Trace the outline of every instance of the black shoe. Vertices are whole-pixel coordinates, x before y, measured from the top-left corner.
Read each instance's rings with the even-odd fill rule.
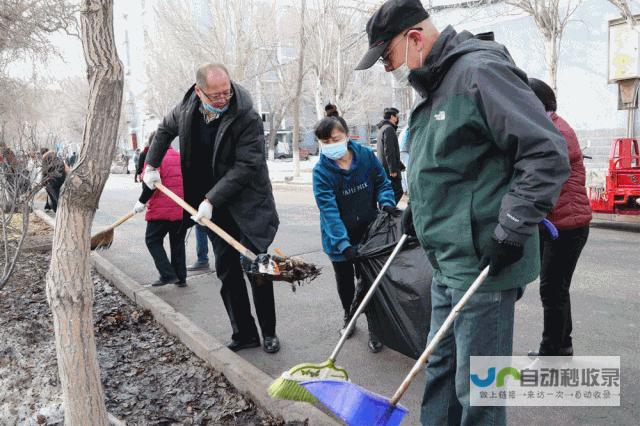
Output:
[[[279,351],[280,349],[280,345],[278,337],[274,335],[275,336],[269,337],[263,337],[263,348],[265,352],[270,353],[275,353]]]
[[[180,280],[174,284],[178,287],[186,287],[187,285],[186,280]]]
[[[197,261],[192,264],[187,266],[187,271],[197,271],[208,270],[210,269],[208,261],[204,262]]]
[[[374,334],[370,332],[369,337],[368,346],[369,350],[373,353],[377,353],[381,351],[384,346]]]
[[[351,318],[348,313],[345,313],[344,318],[343,327],[340,329],[339,334],[342,335],[346,329],[351,319]],[[355,325],[350,331],[347,336],[347,339],[351,338],[356,329]]]
[[[174,284],[178,282],[178,278],[174,278],[169,280],[163,280],[160,278],[151,284],[151,286],[156,287],[163,286],[169,284]]]
[[[251,348],[259,347],[260,346],[260,342],[259,338],[255,338],[244,342],[233,340],[229,343],[227,344],[227,348],[234,352],[236,352],[244,349]]]

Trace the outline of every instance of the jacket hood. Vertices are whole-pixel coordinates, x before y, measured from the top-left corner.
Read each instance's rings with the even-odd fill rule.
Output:
[[[233,81],[230,82],[233,89],[234,94],[230,104],[228,113],[235,115],[240,115],[252,109],[253,103],[250,95],[246,89]],[[195,84],[193,84],[183,97],[183,104],[191,106],[195,103],[201,102],[195,92]]]
[[[494,42],[494,34],[490,32],[475,35],[467,31],[458,32],[450,25],[443,30],[433,46],[422,67],[412,70],[409,76],[410,84],[424,97],[437,88],[448,71],[457,60],[464,55],[479,51],[489,51],[513,63],[513,61],[507,49],[503,46]]]
[[[397,129],[397,126],[392,123],[388,120],[383,119],[378,123],[377,124],[377,128],[379,129],[386,125],[389,125]]]

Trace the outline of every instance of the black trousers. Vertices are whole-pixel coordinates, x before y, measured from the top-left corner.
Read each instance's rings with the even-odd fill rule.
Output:
[[[157,221],[148,221],[146,230],[145,241],[148,249],[160,274],[160,279],[163,281],[173,280],[177,278],[182,281],[186,279],[187,275],[186,266],[185,243],[186,228],[181,221],[168,221],[161,220]],[[169,234],[171,261],[168,258],[164,246],[164,240],[167,234]]]
[[[244,341],[259,337],[251,309],[246,283],[244,279],[244,271],[250,267],[251,262],[242,256],[231,246],[207,228],[207,232],[213,248],[217,276],[222,282],[222,287],[220,293],[231,323],[233,340]],[[276,335],[276,318],[273,282],[261,279],[259,283],[249,275],[249,280],[252,290],[254,305],[263,337],[271,337]],[[256,252],[255,248],[242,233],[238,226],[227,211],[214,210],[212,221],[252,251]]]
[[[355,280],[359,281],[361,277],[358,267],[352,262],[348,261],[336,262],[332,261],[332,265],[334,270],[339,298],[345,313],[345,318],[350,317],[357,310],[359,302],[355,300]],[[365,308],[365,314],[369,317],[370,313],[369,308]],[[372,330],[370,326],[368,330]]]
[[[544,325],[542,339],[540,346],[540,353],[549,356],[559,355],[558,350],[572,348],[572,341],[571,337],[572,327],[571,306],[569,289],[574,271],[580,254],[588,238],[589,226],[573,229],[560,231],[558,239],[553,241],[546,232],[540,231],[541,251],[540,293],[544,314]]]
[[[397,173],[399,174],[395,177],[388,176],[391,182],[391,185],[394,193],[396,205],[398,204],[404,194],[404,191],[402,187],[402,180],[400,172]]]
[[[63,185],[65,180],[65,176],[61,176],[51,179],[50,181],[45,187],[48,197],[45,209],[47,206],[55,212],[57,212],[59,197],[62,185]]]

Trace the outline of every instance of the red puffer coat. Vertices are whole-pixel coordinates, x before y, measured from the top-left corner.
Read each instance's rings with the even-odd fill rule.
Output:
[[[145,217],[145,221],[156,221],[160,220],[175,221],[180,221],[183,217],[183,212],[181,207],[157,189],[147,203],[147,211]],[[165,186],[181,198],[184,198],[183,180],[181,170],[180,154],[172,148],[169,148],[159,168],[160,177],[163,184]]]
[[[562,188],[558,201],[547,217],[558,229],[571,229],[588,226],[592,218],[592,213],[585,185],[586,175],[582,154],[577,137],[574,131],[567,122],[554,112],[550,116],[554,125],[561,133],[566,140],[571,169],[571,175]]]

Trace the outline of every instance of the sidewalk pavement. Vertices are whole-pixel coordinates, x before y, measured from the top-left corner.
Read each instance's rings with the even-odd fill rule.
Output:
[[[293,177],[293,172],[294,164],[292,159],[273,160],[268,162],[269,172],[271,180],[275,184],[312,185],[312,170],[319,158],[318,156],[310,156],[308,160],[300,162],[300,177]]]

